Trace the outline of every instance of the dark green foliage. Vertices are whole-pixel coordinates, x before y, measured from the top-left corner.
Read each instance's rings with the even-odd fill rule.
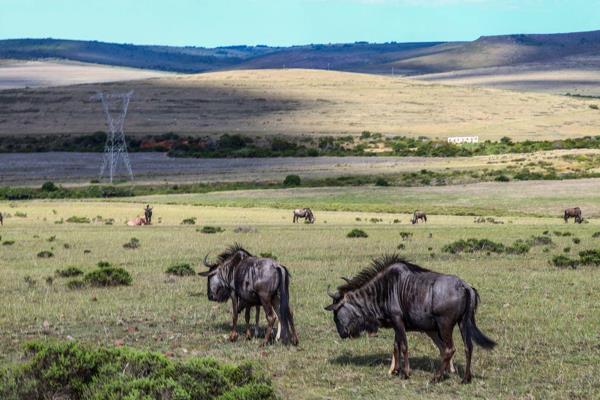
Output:
[[[97,264],[98,267],[101,268],[107,268],[111,267],[111,263],[110,263],[106,261],[99,261]]]
[[[580,261],[575,260],[563,255],[559,255],[552,258],[551,262],[555,267],[564,268],[568,267],[572,268],[576,268],[578,266],[579,262]]]
[[[159,353],[143,351],[125,347],[113,348],[95,347],[69,342],[37,341],[25,344],[25,361],[4,370],[0,377],[0,398],[7,400],[68,398],[73,400],[94,399],[146,399],[201,400],[216,399],[275,400],[276,396],[268,378],[248,362],[237,367],[220,363],[210,358],[191,358],[185,361],[172,360]]]
[[[516,254],[518,255],[528,253],[530,249],[530,245],[525,242],[524,241],[519,239],[519,240],[515,241],[511,246],[505,248],[506,253],[511,254]]]
[[[52,252],[48,251],[42,251],[37,254],[38,259],[39,258],[50,258],[54,256],[54,254]]]
[[[547,236],[532,236],[528,241],[528,243],[532,246],[540,246],[544,245],[545,246],[554,244],[551,238]]]
[[[171,266],[165,271],[167,274],[179,276],[191,276],[196,274],[196,273],[192,267],[187,263],[181,263],[179,264],[173,265]]]
[[[85,283],[83,280],[79,279],[74,279],[67,282],[67,288],[71,289],[72,290],[76,290],[84,288],[86,284]]]
[[[517,240],[510,246],[506,246],[501,243],[497,243],[487,239],[479,239],[471,238],[466,240],[462,239],[443,246],[442,251],[447,253],[458,254],[463,252],[468,253],[482,252],[491,253],[495,253],[522,254],[526,253],[530,250],[530,246],[522,240]]]
[[[181,224],[184,225],[195,225],[196,223],[196,217],[190,217],[192,218],[187,218],[182,220]]]
[[[579,253],[581,264],[585,265],[589,265],[600,266],[600,250],[586,250],[579,252]]]
[[[510,178],[508,176],[504,175],[498,175],[494,180],[498,182],[509,182],[510,180]]]
[[[220,227],[208,226],[204,226],[200,229],[197,229],[199,232],[207,234],[214,234],[226,231],[224,229]]]
[[[367,238],[368,236],[368,234],[362,230],[358,229],[353,229],[353,230],[349,232],[346,236],[349,238]]]
[[[54,192],[60,189],[53,183],[54,182],[48,181],[42,185],[41,190],[47,192]]]
[[[52,242],[56,240],[56,236],[52,236],[47,239],[48,242]]]
[[[65,221],[68,223],[83,223],[88,224],[91,222],[89,218],[85,217],[72,216]]]
[[[411,238],[412,238],[413,234],[412,232],[400,232],[401,239],[405,241]]]
[[[124,244],[123,245],[124,248],[129,249],[136,249],[140,247],[140,243],[139,239],[135,238],[131,238],[130,241]]]
[[[579,244],[581,242],[580,238],[572,238],[573,243],[575,244]]]
[[[55,275],[61,277],[73,277],[81,275],[83,275],[83,271],[78,268],[74,267],[68,267],[68,268],[61,270],[56,270]]]
[[[376,179],[375,184],[377,186],[379,186],[386,187],[390,185],[388,181],[384,178],[380,177]]]
[[[128,286],[132,284],[132,277],[127,271],[121,268],[108,267],[99,269],[86,274],[84,278],[84,282],[93,286],[103,287],[110,286],[117,286],[121,285]]]
[[[600,237],[600,231],[596,231],[598,232],[594,232],[592,235],[593,238],[597,238]]]
[[[402,243],[400,243],[397,247],[397,249],[402,250],[406,249],[405,248],[405,245]]]
[[[565,247],[564,249],[563,247],[563,252],[565,253],[569,253],[571,251],[571,247]]]
[[[260,257],[266,258],[270,258],[274,260],[277,260],[278,258],[270,252],[262,252],[264,253],[260,253]]]
[[[293,175],[287,175],[285,178],[283,182],[284,186],[300,186],[301,184],[301,180],[300,176],[291,174]]]
[[[13,240],[7,240],[3,242],[2,245],[6,246],[10,246],[14,244],[16,242]]]
[[[553,234],[558,237],[562,237],[560,236],[567,237],[572,236],[572,233],[570,232],[568,232],[554,231]]]

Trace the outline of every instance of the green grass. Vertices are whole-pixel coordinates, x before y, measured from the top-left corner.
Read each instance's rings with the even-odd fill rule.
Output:
[[[445,399],[468,398],[597,398],[600,394],[598,331],[600,292],[600,268],[582,265],[577,269],[555,267],[549,262],[572,242],[573,235],[582,238],[576,252],[600,248],[600,242],[591,236],[599,229],[595,220],[583,225],[566,224],[559,218],[508,217],[503,224],[475,224],[472,217],[432,215],[427,224],[409,225],[409,215],[319,211],[316,225],[292,224],[289,210],[254,208],[220,208],[157,204],[154,213],[163,223],[142,227],[127,227],[123,223],[143,207],[145,199],[138,203],[58,202],[0,203],[0,209],[26,212],[28,217],[6,219],[2,237],[16,242],[1,249],[0,267],[3,283],[0,293],[0,363],[16,362],[20,356],[19,347],[25,340],[72,337],[76,342],[112,346],[118,342],[144,350],[158,351],[180,360],[208,356],[222,362],[237,364],[250,360],[265,367],[281,397],[293,399],[336,398],[344,399],[367,398]],[[463,386],[455,375],[438,385],[429,385],[439,354],[425,334],[409,333],[409,346],[413,375],[408,382],[387,375],[394,333],[384,329],[375,337],[346,341],[339,339],[331,315],[322,308],[329,303],[325,288],[342,283],[341,276],[351,276],[367,265],[372,257],[397,250],[414,262],[438,271],[457,275],[476,287],[482,297],[476,320],[481,329],[500,344],[492,353],[476,348],[473,367],[474,384]],[[198,266],[207,252],[213,256],[236,240],[255,253],[273,253],[292,273],[290,292],[301,346],[288,348],[278,344],[261,349],[259,339],[230,343],[227,338],[231,324],[230,305],[208,302],[205,279],[194,275],[186,279],[166,279],[164,267],[185,261]],[[99,261],[109,262],[114,268],[125,268],[132,276],[131,286],[69,289],[67,279],[55,279],[51,286],[44,284],[45,278],[72,264],[86,271],[94,270]],[[442,246],[461,239],[486,238],[507,246],[546,232],[570,232],[572,236],[551,236],[555,246],[544,252],[545,246],[533,246],[527,254],[449,254],[441,252]],[[75,214],[91,218],[97,215],[116,219],[112,227],[100,223],[55,225],[53,221]],[[198,235],[195,226],[179,225],[183,217],[195,217],[203,224],[223,227],[225,231],[218,235]],[[35,254],[48,248],[47,237],[55,235],[53,259],[38,259]],[[465,362],[461,342],[455,331],[457,350],[455,359],[460,371]],[[355,228],[367,231],[370,237],[356,240],[346,238],[346,233]],[[144,247],[134,251],[121,247],[135,234]],[[235,233],[235,227],[245,224],[258,227],[254,233]],[[413,233],[411,240],[401,241],[400,231]],[[29,286],[23,279],[28,276],[38,284]],[[382,218],[379,224],[368,223],[370,218]]]

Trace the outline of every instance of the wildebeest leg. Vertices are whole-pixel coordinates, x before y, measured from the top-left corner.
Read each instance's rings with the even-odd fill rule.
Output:
[[[444,345],[440,337],[439,336],[437,331],[427,331],[426,333],[432,340],[435,344],[439,350],[440,354],[440,357],[443,357]],[[450,360],[448,371],[451,373],[456,373],[456,368],[455,370],[454,364],[452,360]]]
[[[462,383],[466,384],[471,382],[472,377],[471,372],[471,362],[473,347],[472,339],[470,335],[467,331],[467,328],[462,320],[459,324],[459,327],[463,341],[465,349],[466,361],[464,376],[462,382]]]
[[[289,311],[289,322],[292,339],[291,337],[291,343],[295,346],[297,346],[299,342],[295,328],[294,321],[293,313],[291,309]]]
[[[439,335],[443,345],[443,350],[441,353],[441,365],[436,372],[432,380],[432,383],[437,383],[442,379],[444,372],[448,369],[451,359],[455,352],[452,335],[453,328],[453,324],[442,320],[438,322]]]
[[[277,317],[271,303],[271,300],[268,296],[265,300],[262,296],[261,299],[261,303],[264,309],[266,315],[267,321],[267,327],[264,341],[261,345],[261,347],[266,345],[270,342],[275,322],[277,321]]]
[[[396,317],[392,322],[394,328],[395,334],[395,347],[394,351],[397,361],[398,365],[399,361],[400,352],[402,352],[403,360],[402,378],[407,379],[409,378],[410,374],[408,351],[407,338],[404,324],[402,320]],[[397,366],[395,373],[399,372],[399,366]],[[399,351],[395,349],[397,347]]]
[[[232,322],[232,330],[230,334],[229,339],[230,341],[234,342],[237,340],[238,336],[237,330],[238,308],[238,301],[236,297],[232,297],[232,311],[233,315]]]
[[[260,313],[260,305],[257,305],[255,308],[256,312],[255,319],[254,336],[258,337],[259,335],[259,331]]]
[[[393,350],[391,363],[390,368],[388,372],[391,375],[395,375],[399,373],[400,368],[399,364],[400,354],[398,344],[395,340],[394,342],[394,346]]]
[[[252,339],[252,331],[250,327],[250,320],[252,307],[251,306],[247,306],[245,310],[246,333],[246,339],[248,340]]]

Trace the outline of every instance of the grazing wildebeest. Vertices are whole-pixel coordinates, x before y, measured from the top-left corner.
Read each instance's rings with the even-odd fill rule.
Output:
[[[362,331],[376,332],[379,327],[394,328],[395,338],[390,374],[400,374],[407,379],[410,374],[406,331],[414,331],[425,332],[434,342],[440,351],[442,363],[431,381],[437,382],[441,379],[445,371],[451,367],[451,361],[455,351],[452,337],[454,326],[458,323],[465,347],[466,361],[463,383],[469,383],[471,379],[471,359],[473,347],[472,340],[485,349],[492,349],[496,343],[483,334],[475,324],[475,314],[479,300],[477,291],[458,277],[434,272],[410,263],[395,255],[390,255],[373,261],[371,265],[345,284],[339,287],[335,294],[329,293],[334,302],[325,309],[333,312],[338,334],[343,338],[358,337]],[[400,363],[400,352],[403,356],[403,365],[401,370]]]
[[[283,343],[297,345],[298,339],[295,330],[292,311],[289,302],[289,287],[290,275],[286,267],[269,258],[259,258],[252,255],[238,244],[234,244],[217,257],[217,262],[210,264],[205,256],[204,265],[210,269],[199,274],[208,278],[207,289],[209,301],[226,302],[230,297],[232,301],[233,328],[230,337],[231,342],[237,340],[237,317],[242,308],[246,308],[247,335],[250,315],[250,307],[255,306],[262,306],[265,312],[268,323],[263,345],[269,344],[275,322],[279,319],[279,326],[277,338],[281,338]],[[280,302],[277,308],[277,298]]]
[[[0,211],[0,225],[3,225],[3,215]]]
[[[314,223],[316,219],[311,209],[309,208],[305,208],[301,209],[295,209],[293,212],[293,223],[296,223],[298,219],[303,218],[310,223]]]
[[[145,219],[148,225],[151,224],[153,208],[148,205],[145,206],[144,211]]]
[[[569,218],[574,218],[576,224],[577,223],[582,223],[583,221],[581,209],[579,207],[575,207],[573,208],[569,208],[564,210],[564,219],[565,223],[567,223]]]
[[[415,211],[411,220],[412,224],[414,224],[418,223],[419,220],[422,220],[423,222],[427,222],[427,217],[425,212],[419,211]]]

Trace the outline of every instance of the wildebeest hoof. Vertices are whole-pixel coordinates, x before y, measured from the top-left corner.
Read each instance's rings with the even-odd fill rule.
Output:
[[[230,337],[229,335],[229,339],[232,343],[233,342],[237,341],[238,337],[238,333],[236,332],[231,332]]]
[[[471,382],[471,378],[470,376],[466,376],[462,379],[461,384],[470,384]]]
[[[442,381],[444,377],[442,376],[444,375],[436,376],[438,375],[434,376],[431,380],[431,383],[434,384],[436,384]]]

